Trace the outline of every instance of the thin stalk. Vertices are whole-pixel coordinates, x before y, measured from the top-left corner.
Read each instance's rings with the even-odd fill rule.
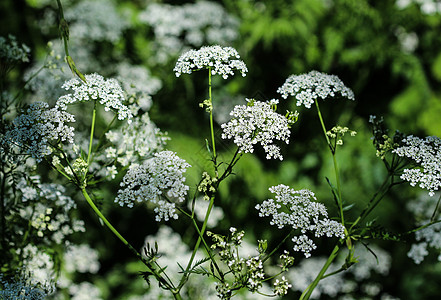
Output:
[[[88,168],[90,165],[90,161],[92,150],[93,139],[94,131],[96,120],[96,99],[94,102],[94,105],[92,117],[91,131],[90,136],[88,153],[87,158],[87,162]]]
[[[329,139],[325,125],[323,119],[319,106],[317,99],[316,98],[315,102],[319,119],[321,124],[322,129],[328,145],[331,151],[333,157],[333,161],[336,180],[337,185],[338,199],[338,203],[340,212],[341,220],[342,225],[344,225],[344,219],[342,199],[341,188],[340,178],[339,174],[339,170],[336,158],[336,149],[332,144]]]
[[[112,232],[138,259],[142,261],[147,268],[148,272],[152,273],[158,281],[162,284],[169,290],[172,292],[175,299],[181,299],[179,292],[175,288],[171,282],[167,282],[156,270],[157,269],[152,268],[151,263],[146,260],[113,226],[101,212],[97,207],[92,200],[84,187],[81,190],[84,197],[90,206],[94,211],[97,215],[103,222]]]
[[[6,183],[6,179],[7,177],[5,172],[4,171],[4,166],[2,161],[2,178],[1,182],[0,201],[0,208],[1,228],[1,242],[2,248],[5,244],[5,237],[6,227],[5,208],[5,203]]]
[[[337,256],[338,253],[340,249],[339,245],[337,244],[328,258],[325,264],[315,279],[307,288],[302,294],[299,300],[308,300],[311,295],[313,291],[318,284],[321,279],[323,278],[325,273],[333,261]]]
[[[210,127],[212,144],[213,158],[214,167],[216,172],[216,178],[217,176],[217,166],[216,159],[217,159],[215,143],[214,128],[213,113],[212,94],[212,79],[211,68],[208,68],[209,76],[208,75],[209,85],[209,102],[210,108],[209,106],[210,120]]]
[[[262,260],[262,264],[263,263],[271,257],[283,244],[292,234],[295,230],[296,229],[292,229],[289,234],[287,234],[283,240]]]
[[[198,231],[199,235],[198,239],[196,243],[191,257],[188,263],[184,274],[178,286],[178,290],[180,290],[185,283],[189,275],[188,271],[189,271],[194,260],[196,254],[198,250],[207,226],[208,221],[212,208],[214,204],[214,195],[210,200],[209,206],[201,229],[200,232]]]

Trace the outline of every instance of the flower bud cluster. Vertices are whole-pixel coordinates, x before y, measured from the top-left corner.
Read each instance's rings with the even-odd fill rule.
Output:
[[[334,140],[334,146],[337,145],[343,145],[343,141],[342,137],[346,134],[345,133],[349,132],[351,136],[355,136],[357,132],[355,131],[349,130],[348,127],[334,126],[331,130],[326,133],[328,137]]]
[[[291,75],[277,91],[285,99],[289,96],[294,96],[297,100],[296,106],[304,105],[306,108],[310,108],[311,106],[317,98],[325,99],[329,97],[334,97],[338,94],[353,101],[355,99],[352,90],[345,86],[343,82],[335,75],[330,75],[316,71],[312,71],[306,74],[296,75]]]
[[[122,206],[126,205],[132,208],[135,202],[150,202],[155,204],[156,221],[174,219],[178,219],[174,201],[183,202],[190,187],[184,184],[186,179],[183,175],[190,166],[185,160],[178,157],[175,152],[167,151],[163,151],[155,154],[153,158],[147,160],[141,165],[133,164],[124,177],[120,185],[121,187],[115,200],[118,203]]]
[[[391,151],[402,157],[405,157],[411,160],[416,166],[416,168],[404,169],[400,179],[410,182],[411,187],[418,185],[422,188],[428,190],[430,196],[434,196],[435,191],[439,190],[441,183],[441,138],[434,136],[429,136],[423,139],[410,135],[402,140],[403,145]]]
[[[269,224],[274,225],[281,229],[287,226],[295,229],[299,229],[302,235],[293,237],[294,247],[294,251],[304,252],[305,257],[311,257],[310,252],[317,247],[315,244],[306,234],[308,232],[314,233],[315,238],[323,236],[344,238],[344,226],[337,222],[327,218],[327,209],[323,204],[315,202],[317,200],[313,192],[305,189],[297,191],[287,186],[280,184],[269,189],[271,192],[276,194],[275,199],[269,199],[260,204],[256,205],[260,217],[268,216],[273,217]],[[289,213],[285,212],[287,209]]]
[[[274,144],[273,141],[277,140],[289,143],[290,132],[289,128],[291,123],[285,116],[279,114],[272,109],[272,103],[278,100],[273,100],[269,102],[262,102],[251,99],[247,99],[247,105],[237,105],[230,114],[232,118],[229,122],[221,125],[223,132],[221,137],[224,139],[233,139],[234,143],[238,146],[240,152],[253,153],[255,144],[261,144],[267,155],[266,159],[277,158],[283,161],[283,157],[280,153],[280,147]]]
[[[64,123],[75,122],[74,116],[68,113],[62,108],[57,107],[50,109],[48,104],[44,102],[33,102],[25,113],[19,116],[13,120],[13,128],[6,132],[1,142],[11,143],[25,149],[26,153],[30,155],[38,161],[42,161],[43,157],[52,153],[53,149],[59,142],[66,142],[73,143],[74,132],[74,128],[67,125]]]
[[[225,79],[233,75],[235,70],[239,70],[244,78],[248,70],[245,64],[242,60],[239,60],[240,56],[234,48],[230,47],[222,47],[217,45],[215,46],[207,46],[203,47],[198,50],[191,50],[183,54],[179,57],[174,70],[177,77],[184,73],[190,74],[194,71],[205,69],[210,69],[212,75],[220,74]]]
[[[121,120],[127,119],[131,122],[132,114],[126,105],[122,104],[125,100],[124,92],[116,79],[106,79],[98,74],[94,73],[94,74],[85,75],[86,83],[82,82],[75,78],[65,82],[61,87],[67,90],[71,90],[74,92],[60,97],[55,106],[65,110],[69,104],[80,102],[97,101],[105,107],[105,111],[114,110],[118,115],[118,119]]]
[[[208,201],[210,198],[212,194],[216,192],[216,189],[214,185],[217,181],[217,178],[212,178],[207,172],[203,172],[202,176],[204,177],[202,179],[198,186],[198,191],[204,193],[204,200]]]

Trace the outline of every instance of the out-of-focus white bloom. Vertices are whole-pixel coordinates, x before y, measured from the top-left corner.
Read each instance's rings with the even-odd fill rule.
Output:
[[[406,31],[403,27],[399,27],[395,32],[395,34],[397,37],[400,44],[402,50],[407,53],[411,53],[414,52],[418,45],[419,41],[418,35],[414,32],[406,32]]]
[[[135,202],[150,202],[157,205],[155,209],[157,222],[163,219],[167,222],[170,218],[177,219],[178,217],[175,207],[175,203],[170,201],[183,202],[189,188],[184,183],[186,179],[183,175],[190,166],[186,161],[178,157],[175,152],[167,151],[163,151],[155,154],[153,158],[147,160],[141,165],[132,165],[124,177],[121,183],[122,189],[119,190],[115,201],[122,206],[126,205],[132,208]]]
[[[166,143],[169,139],[166,135],[166,133],[162,133],[150,119],[148,114],[144,113],[141,117],[133,119],[133,122],[124,125],[117,130],[111,130],[106,133],[106,136],[109,141],[114,144],[114,147],[110,147],[106,149],[106,155],[108,158],[115,159],[123,166],[127,166],[132,163],[138,162],[140,159],[143,160],[147,157],[151,156],[156,151],[162,150]]]
[[[25,149],[26,153],[30,155],[39,162],[43,159],[43,157],[52,153],[51,143],[56,145],[60,142],[66,142],[73,143],[74,128],[66,125],[66,123],[75,122],[74,116],[66,112],[64,109],[57,107],[50,109],[48,104],[44,102],[35,102],[30,105],[25,114],[19,116],[13,120],[13,128],[6,132],[1,142],[9,142]]]
[[[66,19],[69,20],[69,25],[70,35],[75,38],[72,40],[79,38],[89,41],[105,41],[116,42],[122,35],[122,33],[129,25],[125,18],[119,14],[113,1],[103,0],[97,0],[93,1],[81,1],[76,5],[66,10],[65,15]]]
[[[411,186],[420,185],[418,186],[429,191],[429,195],[432,197],[441,185],[441,138],[434,136],[429,136],[423,139],[411,135],[402,140],[404,145],[393,150],[392,152],[400,156],[409,158],[418,168],[405,169],[400,177],[402,179],[409,182]]]
[[[322,204],[317,202],[314,193],[306,189],[297,191],[285,185],[281,184],[268,189],[272,192],[276,194],[275,199],[269,199],[260,204],[256,205],[260,217],[269,216],[273,217],[270,224],[282,228],[286,226],[291,227],[294,229],[299,229],[302,234],[300,236],[296,236],[292,239],[295,244],[294,251],[299,251],[304,253],[305,257],[311,257],[310,251],[316,248],[316,244],[305,234],[308,232],[314,233],[315,238],[322,236],[344,238],[344,226],[336,221],[327,218],[327,208]],[[287,214],[286,209],[289,211]]]
[[[15,36],[9,35],[8,38],[0,37],[0,60],[2,63],[2,68],[8,68],[0,70],[7,72],[10,67],[19,62],[28,62],[29,60],[30,48],[24,44],[20,45],[19,44],[16,39]]]
[[[289,127],[291,122],[284,116],[279,114],[272,109],[270,102],[262,102],[247,99],[248,105],[237,105],[230,114],[232,118],[229,122],[221,125],[223,130],[222,139],[233,139],[234,143],[239,147],[240,152],[253,153],[255,144],[261,144],[267,155],[267,159],[275,158],[284,159],[280,153],[280,149],[277,145],[273,144],[274,140],[284,141],[287,145],[289,142],[290,132]]]
[[[62,86],[64,89],[73,91],[73,93],[65,95],[59,98],[56,104],[56,108],[66,109],[68,104],[72,104],[77,102],[98,101],[99,103],[104,105],[106,111],[113,110],[117,112],[119,120],[129,119],[129,123],[132,115],[127,106],[122,103],[125,101],[124,93],[116,79],[106,79],[97,73],[86,75],[85,76],[87,82],[85,83],[75,78],[65,82]]]
[[[325,263],[327,258],[321,257],[314,257],[302,261],[294,268],[290,268],[286,276],[292,284],[292,288],[293,290],[302,292],[311,284]],[[319,299],[322,294],[328,295],[333,298],[340,292],[344,285],[343,273],[339,273],[332,276],[327,277],[321,280],[312,293],[310,299]],[[332,265],[328,272],[332,272],[336,269]]]
[[[427,249],[427,243],[425,242],[421,242],[423,243],[413,244],[411,247],[411,248],[407,254],[409,258],[413,259],[416,264],[420,264],[429,253]]]
[[[100,267],[100,264],[98,260],[98,251],[92,248],[88,244],[77,245],[71,244],[65,253],[64,258],[65,263],[64,266],[67,272],[74,272],[76,271],[82,273],[97,273]]]
[[[277,91],[285,99],[289,96],[294,96],[297,100],[296,105],[299,106],[303,105],[307,108],[310,108],[314,101],[319,98],[324,99],[338,95],[353,100],[355,99],[352,90],[345,86],[343,82],[335,75],[330,75],[316,71],[312,71],[306,74],[296,75],[291,75]]]
[[[210,69],[212,75],[220,74],[226,80],[230,75],[234,75],[234,71],[237,70],[241,72],[242,76],[246,76],[248,70],[245,64],[242,60],[239,60],[240,56],[234,48],[230,47],[223,47],[216,45],[218,46],[207,46],[203,47],[198,50],[190,50],[179,57],[174,70],[177,77],[184,73],[190,74],[194,71],[205,69]]]
[[[370,251],[363,246],[359,244],[356,245],[355,255],[359,263],[354,264],[348,271],[352,273],[357,281],[362,281],[367,279],[371,277],[371,273],[374,272],[384,276],[388,275],[391,265],[392,260],[390,254],[384,250],[374,245],[369,245]],[[373,252],[375,256],[371,253]]]
[[[100,289],[91,283],[87,282],[83,282],[79,284],[71,284],[69,287],[69,292],[71,295],[71,299],[74,300],[101,300],[102,298]]]
[[[23,268],[24,274],[30,274],[29,280],[32,285],[39,284],[44,285],[54,281],[55,278],[54,263],[51,258],[48,254],[43,252],[35,246],[29,243],[25,248],[17,250],[23,258]]]
[[[205,44],[231,45],[234,40],[238,37],[238,30],[239,24],[238,20],[228,14],[220,4],[210,1],[198,1],[195,3],[188,3],[181,6],[158,3],[151,3],[139,15],[140,22],[147,24],[153,29],[155,37],[152,43],[152,63],[165,63],[171,58],[188,49],[189,48],[200,47]]]
[[[435,0],[397,0],[395,4],[399,9],[404,9],[412,4],[417,4],[420,8],[422,14],[431,15],[437,14],[441,13],[441,4],[439,1]]]
[[[202,222],[205,220],[206,213],[209,205],[209,202],[204,200],[203,197],[200,197],[196,199],[194,208],[195,210],[195,214],[197,219]],[[207,227],[212,228],[216,227],[220,220],[222,220],[224,216],[224,212],[223,212],[222,208],[214,206],[213,206],[207,223]],[[191,202],[188,203],[188,208],[191,209]]]
[[[118,74],[116,78],[122,83],[124,90],[128,95],[129,100],[134,99],[136,100],[135,107],[143,109],[144,111],[148,111],[152,105],[152,101],[151,96],[157,93],[162,86],[160,79],[152,76],[147,68],[140,66],[134,66],[127,63],[122,63],[117,66],[117,70]],[[137,113],[131,108],[133,114]]]

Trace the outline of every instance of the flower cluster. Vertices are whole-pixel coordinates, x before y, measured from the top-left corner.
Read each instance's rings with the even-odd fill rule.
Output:
[[[18,62],[28,62],[29,58],[30,48],[23,44],[19,45],[15,37],[10,34],[7,39],[0,36],[0,64],[2,67],[2,71],[4,68],[8,69]]]
[[[348,127],[334,126],[331,130],[326,133],[328,137],[334,141],[334,147],[335,149],[336,145],[343,145],[343,139],[342,139],[345,134],[349,132],[351,136],[355,136],[356,135],[356,131],[349,130]]]
[[[25,114],[19,116],[12,121],[14,127],[5,133],[2,142],[9,142],[26,149],[26,153],[35,158],[38,162],[42,160],[44,156],[51,154],[54,146],[61,142],[66,142],[73,143],[74,129],[64,123],[75,122],[74,116],[68,113],[62,108],[57,107],[50,109],[48,104],[44,102],[35,102],[30,105]]]
[[[284,276],[282,276],[281,280],[277,279],[276,280],[274,283],[274,291],[275,295],[280,296],[286,295],[288,291],[288,289],[292,287],[292,286]]]
[[[416,232],[415,237],[416,243],[412,244],[411,248],[407,254],[416,264],[420,264],[429,253],[429,247],[436,251],[438,254],[438,261],[441,261],[441,223],[437,223]],[[438,199],[440,195],[438,191],[436,197],[431,197],[425,193],[420,195],[419,197],[408,203],[407,207],[409,211],[413,213],[417,222],[416,222],[418,226],[423,226],[430,222],[434,214],[434,209],[438,209]]]
[[[119,120],[129,119],[129,123],[132,115],[127,106],[122,103],[125,101],[124,93],[116,79],[106,79],[97,73],[85,75],[86,83],[82,82],[75,78],[63,83],[62,88],[73,91],[74,92],[60,97],[55,106],[65,110],[68,104],[79,102],[96,101],[104,105],[106,111],[113,110],[117,112]]]
[[[213,179],[207,172],[203,172],[202,177],[203,177],[201,181],[198,186],[198,191],[204,193],[204,200],[208,201],[212,195],[216,192],[216,188],[215,185],[217,181],[217,178],[213,177]]]
[[[333,97],[339,94],[344,97],[354,101],[354,95],[351,89],[345,86],[341,80],[336,75],[330,75],[316,71],[312,71],[306,74],[296,75],[291,75],[277,91],[285,99],[289,96],[294,96],[297,100],[296,106],[304,105],[306,108],[310,108],[314,101],[320,98],[325,99],[329,97]]]
[[[240,56],[234,48],[230,47],[222,47],[217,45],[215,46],[207,46],[203,47],[198,50],[191,50],[183,54],[179,57],[174,69],[175,74],[178,78],[183,73],[191,74],[194,71],[202,69],[207,69],[211,70],[211,74],[214,75],[219,74],[225,79],[227,79],[229,75],[234,75],[234,70],[239,70],[244,78],[248,70],[245,64],[242,60],[239,60]]]
[[[269,216],[273,217],[270,224],[278,226],[279,229],[287,226],[300,230],[302,234],[300,236],[296,236],[291,240],[295,243],[294,251],[299,251],[304,253],[305,257],[311,257],[310,251],[316,248],[315,243],[305,234],[308,232],[314,232],[314,237],[319,237],[323,236],[344,238],[344,226],[337,222],[327,218],[327,209],[323,204],[312,201],[317,200],[313,192],[305,189],[297,191],[282,184],[280,185],[271,187],[269,190],[276,194],[275,199],[269,199],[260,204],[256,205],[260,217]],[[289,213],[284,212],[283,209],[287,209]],[[320,219],[321,215],[324,218]]]
[[[290,120],[284,116],[279,114],[272,109],[271,105],[275,100],[268,102],[262,102],[247,99],[248,105],[237,105],[230,114],[232,118],[229,122],[221,125],[223,130],[222,139],[233,139],[234,143],[239,147],[240,152],[251,153],[254,151],[254,145],[260,143],[265,151],[267,159],[276,158],[283,159],[278,146],[272,143],[275,140],[283,141],[287,144],[289,143],[290,131]]]
[[[114,43],[122,36],[122,32],[128,27],[129,23],[124,17],[119,14],[116,7],[113,3],[113,1],[97,0],[93,1],[81,1],[77,4],[66,11],[66,19],[70,21],[69,28],[71,36],[89,41],[108,41]]]
[[[392,152],[402,157],[409,158],[412,162],[416,164],[417,168],[404,169],[400,179],[410,182],[411,186],[419,185],[420,187],[429,191],[429,195],[433,196],[435,191],[439,189],[441,185],[441,139],[435,136],[429,136],[423,139],[410,135],[402,140],[403,145],[394,149]]]
[[[3,278],[3,274],[0,273],[0,299],[24,299],[43,300],[48,296],[46,292],[40,288],[35,284],[29,284],[24,278],[20,278],[20,280],[8,281]]]
[[[150,119],[148,114],[144,113],[140,118],[136,118],[129,124],[125,124],[116,130],[111,130],[106,133],[106,138],[114,145],[106,148],[105,153],[106,157],[115,160],[124,167],[132,163],[136,163],[140,159],[144,160],[145,158],[150,156],[155,152],[162,150],[166,143],[169,139],[165,133],[162,133]]]
[[[165,63],[170,58],[180,53],[189,46],[192,47],[200,47],[206,43],[211,44],[230,45],[238,36],[238,28],[239,24],[238,20],[230,15],[220,4],[210,1],[198,1],[195,3],[187,3],[183,5],[172,5],[161,3],[150,3],[139,15],[139,21],[150,26],[153,30],[155,37],[152,43],[152,63]]]
[[[184,183],[186,179],[183,175],[190,166],[186,161],[178,157],[175,152],[167,151],[163,151],[155,154],[153,158],[147,160],[141,165],[132,165],[124,177],[120,185],[123,188],[119,190],[115,201],[122,206],[126,205],[132,208],[135,202],[150,202],[156,204],[155,212],[158,223],[163,219],[167,222],[170,218],[177,219],[177,216],[174,201],[183,202],[189,188]]]

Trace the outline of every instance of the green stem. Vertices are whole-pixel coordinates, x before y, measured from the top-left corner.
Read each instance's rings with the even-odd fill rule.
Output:
[[[287,234],[283,240],[262,260],[262,264],[263,263],[271,257],[283,244],[292,234],[295,230],[296,229],[292,229],[289,234]]]
[[[191,267],[195,257],[198,250],[207,226],[208,221],[212,208],[214,204],[214,195],[210,200],[209,206],[205,217],[204,222],[200,231],[198,231],[199,235],[198,239],[196,243],[191,257],[187,265],[186,270],[179,284],[178,289],[179,291],[185,283],[189,275],[188,271],[189,271]]]
[[[341,185],[340,181],[339,170],[336,158],[336,147],[333,146],[329,139],[325,125],[323,119],[319,106],[317,99],[316,98],[315,102],[319,119],[321,124],[322,129],[328,145],[331,151],[333,157],[333,161],[336,180],[337,185],[338,201],[339,208],[340,212],[342,226],[344,223],[343,204],[341,190]]]
[[[88,154],[87,158],[87,162],[88,168],[90,165],[90,160],[92,151],[93,139],[94,131],[96,120],[96,99],[94,102],[94,105],[92,117],[91,131],[90,136]]]
[[[181,299],[180,294],[179,296],[179,291],[176,290],[171,282],[167,282],[147,260],[127,241],[113,226],[101,212],[97,207],[92,200],[84,187],[81,190],[84,197],[90,206],[94,211],[97,215],[103,222],[122,243],[141,261],[142,261],[147,268],[148,272],[152,273],[159,282],[165,287],[172,292],[175,299]]]
[[[209,101],[210,109],[209,107],[210,117],[210,127],[212,144],[213,158],[214,167],[216,172],[216,177],[218,176],[217,173],[217,166],[216,159],[217,159],[215,143],[214,128],[213,113],[212,94],[212,81],[211,77],[212,77],[211,73],[211,69],[209,66],[208,70],[209,74]]]
[[[339,245],[337,244],[328,258],[325,264],[315,279],[307,288],[302,294],[299,300],[308,300],[311,295],[313,291],[318,284],[321,279],[323,278],[325,273],[333,261],[337,256],[338,253],[340,249]]]

